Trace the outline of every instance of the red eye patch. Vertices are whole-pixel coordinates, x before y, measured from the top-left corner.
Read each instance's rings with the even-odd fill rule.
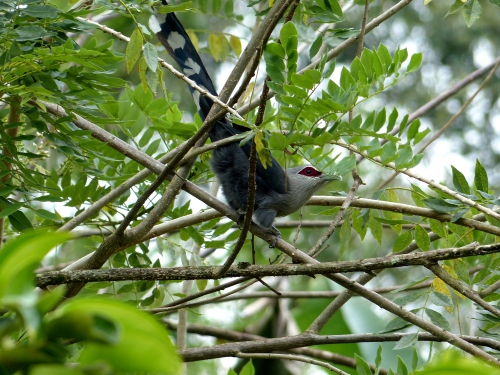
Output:
[[[317,177],[322,175],[322,172],[318,171],[316,168],[308,166],[309,167],[304,167],[303,169],[298,172],[298,174],[303,175],[309,177]]]

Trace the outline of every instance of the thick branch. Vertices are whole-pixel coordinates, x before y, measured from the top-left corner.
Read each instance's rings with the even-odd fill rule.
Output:
[[[341,272],[365,272],[379,269],[418,265],[426,265],[430,262],[472,256],[486,255],[500,252],[500,244],[478,246],[470,245],[460,248],[445,249],[401,255],[397,255],[352,261],[298,264],[232,266],[224,277],[253,277],[276,276],[305,275],[325,274]],[[177,280],[200,279],[215,279],[220,268],[214,265],[206,267],[143,268],[110,269],[98,270],[54,271],[37,275],[37,286],[42,287],[67,283],[80,282],[139,280]]]
[[[360,198],[352,200],[351,207],[378,209],[401,213],[407,215],[412,215],[430,218],[443,222],[450,222],[453,216],[448,214],[440,214],[433,210],[405,204],[375,200]],[[500,228],[489,224],[470,219],[461,218],[454,222],[456,224],[500,236]],[[307,205],[338,206],[342,205],[346,198],[340,197],[314,196],[307,203]]]
[[[287,350],[315,345],[328,344],[339,344],[369,342],[393,342],[398,341],[407,334],[403,333],[383,334],[365,334],[343,335],[321,335],[305,333],[300,335],[282,338],[258,339],[252,341],[248,341],[229,343],[207,347],[185,349],[179,353],[186,362],[190,362],[232,356],[239,351],[244,352],[265,352]],[[500,342],[492,339],[475,337],[476,336],[461,336],[462,339],[470,345],[480,345],[489,347],[495,350],[500,350]],[[442,338],[434,336],[428,333],[419,333],[418,336],[419,341],[428,341],[443,342]]]

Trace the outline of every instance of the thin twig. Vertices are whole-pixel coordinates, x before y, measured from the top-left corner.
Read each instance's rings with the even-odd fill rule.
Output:
[[[359,187],[363,182],[353,169],[353,184],[339,211],[336,215],[334,219],[331,223],[329,227],[313,246],[308,253],[311,257],[315,257],[320,254],[320,250],[328,239],[332,236],[336,228],[340,222],[342,220],[347,209],[351,204],[354,198],[354,196]]]
[[[244,219],[238,240],[230,255],[224,263],[218,275],[219,277],[223,277],[225,273],[233,263],[244,244],[246,239],[254,211],[256,190],[256,173],[257,157],[256,144],[254,139],[252,139],[250,153],[248,163],[249,163],[248,174],[248,180],[247,201]],[[261,105],[259,108],[255,124],[257,127],[262,123],[267,100],[267,94],[269,89],[266,84],[261,96]]]
[[[432,143],[442,135],[467,108],[479,93],[491,79],[494,75],[498,68],[500,64],[500,58],[498,60],[488,75],[483,81],[480,85],[475,91],[466,101],[462,106],[447,122],[442,128],[438,131],[427,141],[420,148],[416,154],[421,153]],[[400,174],[398,172],[394,172],[391,176],[381,183],[379,185],[376,190],[382,189],[384,187]]]
[[[369,2],[370,1],[366,0],[365,3],[364,11],[360,33],[357,35],[359,36],[358,45],[356,56],[360,59],[363,50],[364,42],[364,38],[366,30],[366,24],[368,16],[369,10]]]
[[[163,314],[172,313],[181,309],[190,309],[204,305],[210,304],[218,301],[228,296],[230,296],[243,290],[247,288],[255,283],[259,281],[259,278],[254,278],[247,283],[240,286],[223,294],[210,298],[201,301],[183,304],[178,305],[169,307],[160,307],[152,309],[147,311],[151,313],[159,313]]]
[[[347,373],[335,367],[324,362],[304,357],[296,355],[288,354],[264,353],[246,353],[238,352],[233,356],[240,358],[251,358],[270,359],[274,359],[291,360],[298,361],[315,365],[323,367],[327,369],[340,375],[348,375]]]
[[[244,244],[246,239],[254,211],[256,190],[256,177],[257,153],[255,139],[252,138],[249,158],[247,200],[244,219],[242,226],[240,235],[230,255],[222,266],[218,275],[219,277],[223,277],[225,273],[233,263]],[[269,79],[269,75],[264,82],[264,86],[260,98],[260,103],[255,122],[255,126],[257,127],[261,125],[264,119],[264,115],[268,98],[269,87],[266,83]],[[290,9],[286,17],[285,22],[291,20],[299,2],[295,0],[291,4]],[[259,59],[262,52],[263,47],[267,42],[272,31],[271,27],[269,27],[263,40],[258,53]]]
[[[435,263],[430,263],[426,267],[445,283],[480,306],[484,309],[490,312],[500,318],[500,310],[494,306],[491,305],[485,301],[481,298],[480,294],[463,284],[459,281],[455,279],[450,275],[439,265]]]
[[[341,141],[332,141],[332,143],[363,156],[368,159],[370,159],[375,162],[386,168],[395,170],[412,178],[425,183],[437,189],[459,201],[499,220],[500,220],[500,214],[489,208],[479,204],[476,202],[439,183],[425,177],[408,168],[398,169],[394,163],[382,163],[379,157],[370,158],[365,151],[360,151],[356,146]]]

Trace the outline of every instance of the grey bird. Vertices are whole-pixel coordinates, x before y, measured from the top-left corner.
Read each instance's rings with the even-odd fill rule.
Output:
[[[284,170],[271,155],[272,165],[265,168],[258,159],[256,169],[256,191],[254,213],[253,218],[255,222],[279,237],[279,232],[273,225],[275,217],[286,216],[300,209],[315,192],[330,181],[339,179],[341,177],[326,175],[310,165],[301,166]],[[211,164],[213,170],[221,185],[223,193],[229,205],[240,213],[245,211],[247,202],[248,188],[248,177],[250,146],[248,143],[242,146],[232,143],[214,149]],[[150,26],[173,59],[177,62],[184,74],[215,96],[217,93],[208,73],[184,28],[174,13],[168,13],[163,23],[150,22]],[[226,117],[218,121],[212,128],[209,135],[212,142],[217,141],[247,131],[245,127],[230,122]],[[200,94],[189,86],[202,119],[207,116],[213,103],[211,99]]]

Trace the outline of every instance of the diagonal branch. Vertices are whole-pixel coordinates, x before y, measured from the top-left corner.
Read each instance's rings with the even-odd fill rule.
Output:
[[[470,199],[431,179],[429,179],[417,173],[409,168],[398,169],[394,163],[382,163],[379,157],[371,157],[364,151],[360,151],[356,146],[346,143],[343,141],[332,141],[332,143],[356,153],[379,164],[384,167],[397,171],[410,177],[425,183],[449,195],[455,199],[475,209],[493,217],[498,220],[500,220],[500,215],[492,209],[485,207]]]
[[[487,76],[480,85],[475,91],[466,101],[462,106],[446,123],[442,128],[438,131],[427,141],[420,148],[416,154],[421,153],[432,143],[442,135],[467,108],[471,104],[474,99],[482,90],[485,86],[491,79],[494,75],[498,68],[500,64],[500,59],[496,59],[498,60],[491,70]],[[396,178],[399,172],[395,172],[390,176],[377,187],[376,190],[381,189],[389,183],[395,178]]]

